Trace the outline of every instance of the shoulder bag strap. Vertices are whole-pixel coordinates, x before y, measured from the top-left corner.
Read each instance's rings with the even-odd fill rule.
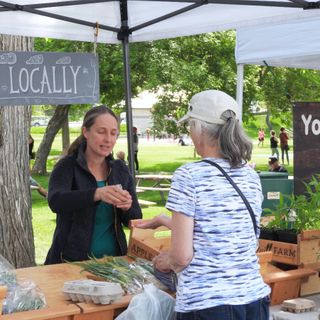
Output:
[[[257,225],[255,217],[253,210],[248,201],[242,192],[236,184],[232,179],[225,171],[221,166],[216,163],[209,160],[204,159],[202,161],[207,163],[217,168],[226,178],[234,188],[240,196],[245,204],[250,214],[256,236],[257,236]]]

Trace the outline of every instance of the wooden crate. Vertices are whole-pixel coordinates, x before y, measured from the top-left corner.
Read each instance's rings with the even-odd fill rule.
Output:
[[[164,227],[160,227],[156,229],[140,229],[133,226],[131,228],[128,249],[128,255],[139,257],[152,261],[151,260],[162,251],[169,250],[171,242],[171,232],[168,228]]]
[[[316,270],[316,274],[311,276],[305,281],[302,283],[301,288],[300,295],[303,296],[312,294],[320,292],[320,230],[309,230],[303,232],[301,236],[302,240],[301,246],[300,250],[301,250],[301,267],[310,268]]]
[[[320,292],[320,230],[307,230],[298,235],[298,244],[293,244],[275,241],[260,239],[258,252],[271,251],[273,252],[273,261],[282,263],[294,266],[298,269],[306,268],[315,270],[317,273],[304,278],[301,283],[300,292],[300,296],[303,296]]]
[[[299,244],[294,244],[281,242],[270,240],[259,239],[259,245],[258,252],[261,252],[272,251],[273,255],[273,261],[287,264],[292,265],[299,265],[300,263],[300,251],[298,245]]]
[[[275,266],[271,263],[273,259],[273,255],[271,251],[256,253],[259,259],[260,267],[260,272],[263,278],[265,283],[269,285],[271,289],[271,294],[270,299],[271,305],[281,304],[283,300],[292,299],[299,297],[300,288],[302,283],[310,276],[312,277],[316,271],[312,269],[308,268],[304,268],[293,270],[288,271],[284,271],[279,268]]]
[[[264,280],[271,288],[271,305],[279,304],[288,299],[293,299],[299,297],[302,283],[304,281],[317,272],[313,269],[305,268],[300,269],[291,270],[287,271],[279,271],[267,273],[262,276]]]
[[[319,267],[320,265],[320,230],[310,230],[304,231],[298,235],[298,243],[294,244],[270,240],[260,239],[258,252],[271,251],[273,252],[273,261],[287,264],[297,266],[297,267],[302,266],[319,263]]]
[[[300,296],[306,296],[311,294],[315,294],[320,292],[320,269],[314,271],[317,272],[313,275],[309,276],[309,278],[302,281],[301,286],[300,292]]]

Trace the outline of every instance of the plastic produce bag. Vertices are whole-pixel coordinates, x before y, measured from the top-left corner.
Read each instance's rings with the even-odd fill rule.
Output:
[[[16,276],[14,272],[14,268],[0,253],[0,285],[10,287],[8,286],[12,286],[16,285]]]
[[[13,270],[14,268],[0,253],[0,273],[10,271],[8,270]]]
[[[16,286],[17,284],[16,276],[14,272],[14,268],[1,254],[0,256],[0,285],[3,286],[9,287]]]
[[[22,281],[17,281],[13,266],[0,254],[0,285],[7,286],[7,293],[6,297],[3,302],[3,308],[2,313],[5,314],[23,311],[34,310],[42,308],[46,305],[45,297],[41,290],[36,286],[34,282],[28,280]]]
[[[25,281],[19,282],[14,286],[9,286],[7,296],[3,304],[3,314],[8,314],[12,313],[17,312],[40,309],[47,305],[46,303],[44,295],[40,289],[31,281]]]
[[[161,290],[156,288],[153,284],[149,284],[144,286],[144,291],[141,293],[134,296],[131,301],[127,309],[118,316],[115,320],[174,320],[175,318],[174,308],[175,300],[172,296]]]

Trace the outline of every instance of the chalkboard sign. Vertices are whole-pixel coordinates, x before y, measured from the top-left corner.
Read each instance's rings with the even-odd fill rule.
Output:
[[[99,101],[99,71],[97,58],[94,54],[72,53],[34,52],[0,52],[0,105],[46,105],[79,104],[94,103]]]
[[[293,113],[294,147],[294,193],[297,195],[305,193],[305,187],[303,182],[308,182],[312,176],[320,173],[319,158],[320,160],[320,102],[300,102],[294,104]]]

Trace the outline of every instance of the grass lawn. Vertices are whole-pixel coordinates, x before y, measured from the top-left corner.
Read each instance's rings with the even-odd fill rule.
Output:
[[[198,156],[194,158],[194,148],[191,146],[179,146],[177,141],[159,140],[154,141],[151,139],[148,141],[144,139],[140,139],[139,148],[140,173],[171,173],[182,164],[200,159]],[[55,227],[55,215],[49,208],[46,200],[37,193],[37,191],[32,191],[32,208],[34,235],[36,252],[36,260],[37,264],[43,264],[47,252],[51,244],[53,232]],[[262,171],[268,170],[267,162],[270,155],[269,140],[268,134],[265,142],[264,147],[258,147],[257,142],[256,133],[254,129],[252,132],[247,132],[251,135],[254,146],[252,161],[257,165],[256,169]],[[158,192],[148,191],[138,195],[140,199],[157,202],[157,206],[151,206],[146,208],[142,208],[144,218],[150,218],[160,213],[165,212],[170,213],[164,208],[164,204]],[[60,155],[62,148],[61,137],[60,133],[55,139],[48,161],[48,171],[50,172],[56,160],[56,156]],[[35,150],[37,150],[43,135],[43,128],[32,128],[32,135],[35,140]],[[114,151],[123,150],[126,152],[127,148],[126,139],[120,136],[114,150]],[[48,184],[49,176],[40,176],[34,175],[33,177],[43,186],[47,188]],[[72,128],[71,137],[72,142],[77,136],[79,131]],[[291,175],[293,170],[292,165],[287,168]],[[290,161],[292,162],[292,146],[290,149]],[[127,229],[126,233],[129,233]]]

